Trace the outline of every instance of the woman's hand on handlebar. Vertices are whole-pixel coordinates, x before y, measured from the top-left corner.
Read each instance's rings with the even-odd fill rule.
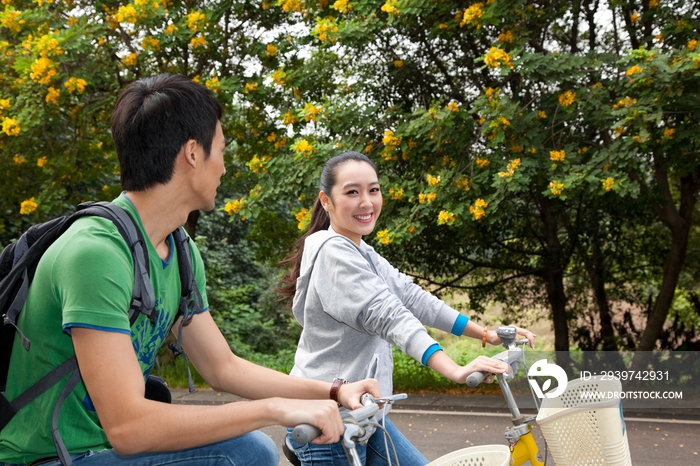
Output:
[[[371,393],[375,398],[379,398],[382,396],[380,392],[378,382],[374,379],[365,379],[357,382],[345,384],[340,387],[338,394],[338,398],[342,406],[352,410],[357,409],[362,407],[361,398],[365,393]]]
[[[516,327],[517,334],[525,338],[529,341],[529,346],[534,349],[534,345],[536,334],[524,328]],[[487,333],[486,340],[492,345],[500,345],[502,342],[501,338],[497,335],[496,331],[490,330]]]
[[[462,367],[463,371],[458,381],[460,383],[466,383],[466,380],[469,375],[475,372],[482,372],[486,374],[503,374],[510,370],[510,367],[504,362],[485,356],[479,356],[466,365]],[[488,375],[484,380],[485,383],[493,383],[493,375]]]

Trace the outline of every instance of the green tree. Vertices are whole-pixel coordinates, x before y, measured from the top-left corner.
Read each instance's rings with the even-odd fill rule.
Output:
[[[110,200],[120,193],[117,156],[110,136],[110,116],[120,89],[136,79],[165,72],[180,73],[207,86],[217,94],[225,108],[223,126],[228,142],[227,169],[231,175],[224,179],[220,192],[228,197],[247,195],[254,186],[240,172],[247,170],[234,153],[242,142],[254,148],[258,109],[245,102],[246,93],[253,92],[259,79],[249,72],[257,64],[274,59],[262,36],[277,24],[284,11],[269,7],[265,2],[148,0],[90,2],[82,0],[5,0],[0,11],[0,188],[4,194],[0,200],[0,241],[4,244],[15,238],[31,224],[68,212],[83,200]],[[210,268],[208,289],[213,311],[234,348],[242,353],[271,352],[295,339],[293,335],[283,337],[289,326],[263,287],[275,275],[254,258],[279,256],[288,243],[282,240],[256,251],[244,238],[254,226],[228,224],[228,215],[218,212],[201,216],[196,212],[191,215],[189,229],[207,255]],[[272,207],[261,214],[260,228],[267,213],[269,231],[283,232],[292,222],[274,218]],[[201,231],[194,229],[199,219]]]
[[[258,177],[259,191],[238,201],[241,215],[252,218],[269,200],[300,199],[293,207],[303,227],[314,194],[319,165],[330,155],[346,149],[362,150],[380,162],[386,210],[374,241],[384,254],[439,289],[469,289],[471,307],[478,311],[488,300],[497,299],[513,310],[539,303],[550,308],[558,351],[568,349],[572,321],[600,321],[603,327],[597,341],[615,345],[611,285],[658,286],[638,349],[653,349],[670,310],[684,261],[700,179],[698,148],[698,19],[694,2],[493,1],[464,3],[409,0],[327,2],[279,0],[291,27],[278,29],[272,46],[287,52],[261,71],[267,73],[266,92],[274,93],[273,110],[264,115],[268,137],[283,135],[293,140],[290,153],[251,157],[249,166]],[[641,250],[647,230],[658,231],[657,223],[665,228],[653,237],[664,242]],[[635,301],[634,293],[613,290],[613,300]],[[588,287],[575,283],[573,272],[581,270]],[[665,254],[664,266],[656,269],[654,257]]]

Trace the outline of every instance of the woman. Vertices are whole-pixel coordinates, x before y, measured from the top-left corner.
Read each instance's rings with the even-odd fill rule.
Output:
[[[495,333],[473,322],[412,282],[410,278],[397,270],[362,240],[363,235],[371,234],[382,209],[382,198],[376,166],[364,154],[347,151],[328,160],[322,170],[319,195],[314,204],[309,231],[297,242],[298,250],[282,262],[291,266],[284,280],[283,295],[293,299],[292,307],[295,317],[303,327],[291,375],[341,383],[370,377],[377,378],[383,395],[391,395],[393,366],[391,343],[400,350],[457,383],[465,383],[467,376],[476,371],[502,373],[508,368],[505,363],[481,355],[464,367],[455,363],[426,332],[425,326],[475,338],[491,344],[500,344],[500,339]],[[317,465],[347,464],[341,443],[326,445],[309,444],[299,445],[292,442],[302,463]],[[387,417],[383,423],[394,441],[401,466],[424,465],[428,462],[393,425]],[[365,448],[357,447],[368,466],[387,464],[383,436],[377,430]],[[518,329],[519,334],[529,339],[532,347],[535,335],[525,329]]]

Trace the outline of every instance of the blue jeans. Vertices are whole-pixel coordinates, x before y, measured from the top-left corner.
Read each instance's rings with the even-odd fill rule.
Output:
[[[118,454],[113,450],[105,450],[101,452],[88,452],[72,457],[74,466],[109,466],[113,465],[128,466],[185,465],[230,466],[279,466],[279,454],[275,443],[265,433],[254,431],[247,434],[225,441],[200,447],[177,451],[169,452],[146,453],[124,456]],[[55,460],[47,463],[42,463],[42,466],[60,466],[60,460]],[[0,462],[0,466],[5,464]]]
[[[295,451],[303,466],[341,466],[349,464],[341,442],[320,445],[311,443],[303,444],[298,444],[291,439],[291,432],[289,428],[288,436]],[[357,451],[364,465],[369,466],[378,466],[397,465],[390,443],[387,438],[388,453],[385,447],[384,439],[385,435],[382,430],[377,429],[366,445],[357,445]],[[428,464],[428,460],[414,447],[389,419],[385,417],[383,424],[392,439],[401,466],[424,466]],[[388,455],[391,464],[387,459]]]

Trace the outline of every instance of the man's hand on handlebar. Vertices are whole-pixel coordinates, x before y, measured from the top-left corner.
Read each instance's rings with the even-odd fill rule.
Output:
[[[362,407],[361,397],[366,393],[372,394],[375,398],[379,398],[382,396],[380,392],[378,382],[374,379],[365,379],[357,382],[345,384],[340,387],[338,394],[338,398],[341,404],[345,407],[352,410]]]

